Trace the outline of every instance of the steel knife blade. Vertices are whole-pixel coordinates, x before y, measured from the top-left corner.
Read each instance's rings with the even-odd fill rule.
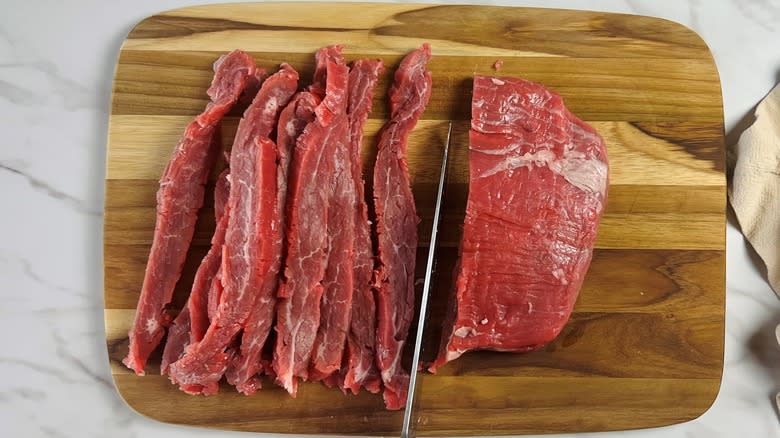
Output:
[[[427,317],[427,306],[434,268],[435,253],[446,175],[452,131],[452,121],[448,128],[440,171],[429,247],[422,293],[420,310],[417,327],[407,398],[402,425],[401,438],[412,438],[415,434],[415,425],[412,421],[414,410],[414,403],[417,397],[417,378],[425,324]]]

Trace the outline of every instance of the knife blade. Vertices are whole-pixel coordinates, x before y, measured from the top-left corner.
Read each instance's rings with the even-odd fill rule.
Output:
[[[409,438],[414,437],[412,419],[414,403],[416,397],[416,383],[422,346],[424,326],[427,318],[427,307],[434,265],[436,245],[445,181],[452,130],[452,122],[450,122],[448,129],[440,171],[428,254],[419,315],[413,356],[407,398],[402,425],[401,438]]]

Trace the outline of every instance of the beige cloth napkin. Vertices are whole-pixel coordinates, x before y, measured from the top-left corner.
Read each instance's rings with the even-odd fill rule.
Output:
[[[769,283],[777,294],[780,295],[780,83],[758,105],[755,112],[755,121],[740,137],[738,142],[732,182],[729,192],[729,197],[743,233],[766,265]]]

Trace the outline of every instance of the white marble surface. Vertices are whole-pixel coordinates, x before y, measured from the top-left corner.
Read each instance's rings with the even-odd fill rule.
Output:
[[[136,1],[12,2],[5,0],[0,3],[0,126],[3,140],[0,151],[0,272],[5,286],[0,289],[0,437],[173,437],[240,436],[236,433],[192,429],[162,424],[136,415],[120,400],[111,383],[105,350],[102,314],[102,264],[101,239],[105,142],[113,66],[123,37],[143,17],[165,9],[197,3],[192,1]],[[771,400],[780,387],[780,349],[774,340],[774,328],[780,321],[780,304],[755,268],[742,237],[731,225],[728,230],[726,364],[721,392],[712,408],[696,421],[653,430],[582,435],[602,437],[780,437],[780,424]],[[713,51],[722,79],[727,132],[733,140],[737,124],[780,77],[780,0],[726,1],[565,1],[493,2],[493,3],[589,9],[643,14],[667,18],[685,24],[700,33]]]

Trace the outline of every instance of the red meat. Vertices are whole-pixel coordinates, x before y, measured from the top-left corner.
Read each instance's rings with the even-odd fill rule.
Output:
[[[371,284],[374,264],[374,255],[362,171],[362,162],[360,154],[364,126],[370,112],[375,88],[380,74],[385,70],[381,60],[357,60],[350,69],[348,107],[350,139],[350,165],[356,190],[355,229],[353,242],[354,268],[354,285],[350,325],[348,333],[342,372],[338,382],[339,386],[356,394],[361,386],[374,393],[380,390],[381,380],[375,362],[376,306]]]
[[[338,131],[347,135],[336,142],[333,157],[335,162],[330,194],[328,222],[329,250],[328,264],[323,283],[325,289],[322,300],[320,325],[314,345],[309,374],[312,380],[322,380],[340,370],[345,350],[345,341],[351,326],[354,293],[359,294],[357,306],[366,313],[358,316],[357,326],[363,330],[364,338],[371,341],[365,347],[373,347],[375,307],[370,286],[373,258],[364,192],[360,148],[364,124],[371,107],[373,92],[381,66],[381,61],[357,61],[349,75],[346,117],[338,119],[338,123],[345,124]],[[363,378],[368,371],[368,364],[357,364],[366,366],[366,370],[358,370]],[[373,350],[364,358],[373,363]],[[332,381],[338,382],[344,379],[333,377]],[[366,351],[361,349],[356,355]],[[370,296],[370,302],[365,301]]]
[[[321,85],[322,75],[315,73],[315,83],[309,90],[316,95],[324,88],[324,97],[315,110],[315,120],[307,126],[297,141],[289,176],[287,240],[287,250],[284,280],[279,290],[276,331],[277,339],[273,362],[273,367],[280,385],[293,395],[297,393],[297,376],[307,380],[311,353],[320,323],[320,303],[324,290],[322,283],[328,261],[328,232],[329,202],[334,166],[333,156],[338,144],[348,138],[348,126],[340,120],[346,119],[346,101],[348,69],[344,63],[340,45],[319,50],[317,54],[317,71],[325,71],[325,87]]]
[[[171,300],[174,288],[180,277],[182,268],[193,236],[197,213],[203,202],[205,184],[214,164],[218,151],[214,135],[221,119],[237,101],[250,79],[255,77],[256,69],[253,59],[245,53],[237,50],[220,58],[214,65],[215,75],[208,92],[211,99],[204,112],[188,125],[163,173],[157,195],[157,216],[153,240],[134,321],[129,332],[129,352],[123,363],[138,374],[143,375],[146,362],[151,353],[159,344],[170,321],[167,307]]]
[[[273,250],[278,256],[272,263],[271,272],[279,272],[283,252],[283,231],[286,224],[284,213],[286,201],[288,173],[295,141],[306,125],[314,119],[314,109],[320,101],[309,92],[300,92],[295,95],[280,114],[277,130],[278,163],[277,168],[277,208],[280,213],[278,231],[274,238],[274,244],[279,247]],[[268,315],[265,304],[255,307],[256,311],[251,314],[244,329],[241,350],[226,374],[228,382],[236,386],[239,391],[247,395],[253,394],[260,386],[260,380],[256,375],[264,368],[261,360],[265,339],[273,320]],[[262,285],[261,296],[275,296],[278,286],[278,276],[267,276],[267,282]]]
[[[375,273],[377,316],[376,360],[385,388],[383,395],[387,409],[400,409],[405,405],[408,387],[409,374],[402,367],[401,358],[414,310],[414,279],[418,221],[406,161],[407,139],[429,100],[432,87],[431,73],[424,68],[431,57],[429,45],[425,44],[404,58],[395,74],[394,81],[389,93],[391,108],[391,118],[379,134],[378,151],[374,172],[374,194],[377,222],[378,252],[379,266]]]
[[[201,339],[205,333],[209,323],[208,307],[208,295],[215,279],[221,262],[221,257],[227,223],[226,204],[229,192],[228,170],[226,168],[218,178],[215,189],[215,202],[216,228],[211,241],[211,247],[201,263],[196,273],[191,293],[184,308],[177,317],[169,329],[161,364],[161,374],[167,374],[169,365],[177,360],[184,352],[186,346]]]
[[[272,270],[274,261],[279,258],[278,250],[279,216],[277,197],[277,146],[269,137],[276,126],[279,114],[297,89],[298,73],[288,65],[283,64],[280,70],[265,81],[252,103],[245,112],[239,124],[230,157],[230,192],[228,204],[229,216],[222,259],[222,275],[223,289],[216,314],[202,340],[189,345],[181,358],[170,366],[169,373],[171,380],[185,390],[196,385],[202,386],[202,394],[215,393],[219,380],[226,370],[230,356],[227,350],[232,341],[248,324],[248,320],[252,314],[251,336],[246,335],[241,338],[240,354],[244,354],[249,346],[256,344],[263,345],[268,334],[257,329],[263,326],[270,328],[275,302],[273,289],[264,286],[274,281],[278,273]]]
[[[555,338],[568,320],[591,260],[594,242],[607,197],[608,167],[605,143],[595,130],[570,113],[559,96],[542,86],[522,79],[477,76],[474,81],[469,159],[470,185],[455,291],[456,297],[445,324],[440,355],[431,367],[432,371],[470,350],[483,349],[520,352],[538,349]]]

